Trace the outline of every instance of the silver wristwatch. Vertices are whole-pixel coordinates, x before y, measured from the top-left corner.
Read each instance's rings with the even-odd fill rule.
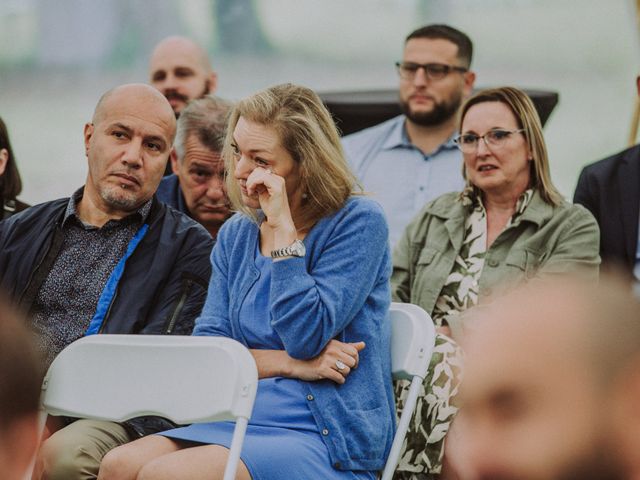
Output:
[[[291,245],[278,249],[271,251],[271,258],[278,258],[291,256],[300,257],[304,257],[306,253],[306,249],[304,243],[300,240],[295,240]]]

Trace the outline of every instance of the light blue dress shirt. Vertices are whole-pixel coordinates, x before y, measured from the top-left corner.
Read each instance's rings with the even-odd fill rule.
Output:
[[[427,156],[411,143],[405,129],[405,115],[400,115],[375,126],[344,137],[342,141],[346,156],[355,174],[367,192],[383,207],[389,226],[389,238],[392,247],[397,243],[405,228],[427,202],[447,192],[463,190],[464,180],[462,176],[462,155],[451,138]]]

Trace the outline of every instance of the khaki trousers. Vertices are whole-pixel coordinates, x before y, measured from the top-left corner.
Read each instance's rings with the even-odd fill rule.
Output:
[[[57,431],[43,443],[38,454],[33,479],[38,480],[83,480],[96,479],[101,461],[108,451],[118,446],[128,443],[131,439],[124,427],[117,423],[104,421],[81,419]]]

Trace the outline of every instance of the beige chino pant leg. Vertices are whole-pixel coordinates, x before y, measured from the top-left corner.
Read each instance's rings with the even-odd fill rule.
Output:
[[[108,451],[131,440],[129,435],[123,426],[114,422],[81,419],[67,426],[56,432],[44,442],[39,451],[33,478],[37,480],[85,480],[96,479],[101,461]]]

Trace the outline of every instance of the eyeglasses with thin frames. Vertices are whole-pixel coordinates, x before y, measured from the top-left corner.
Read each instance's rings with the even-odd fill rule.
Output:
[[[423,69],[428,79],[435,80],[439,80],[447,76],[452,72],[457,72],[464,73],[468,71],[468,68],[457,66],[438,63],[432,63],[422,64],[411,62],[397,62],[395,63],[399,76],[404,80],[413,80],[419,69]]]
[[[488,148],[501,148],[513,134],[525,132],[524,129],[509,130],[499,129],[495,129],[489,131],[483,135],[479,135],[472,133],[467,133],[456,136],[453,140],[461,151],[464,153],[475,153],[478,147],[479,141],[481,138],[483,140]]]

